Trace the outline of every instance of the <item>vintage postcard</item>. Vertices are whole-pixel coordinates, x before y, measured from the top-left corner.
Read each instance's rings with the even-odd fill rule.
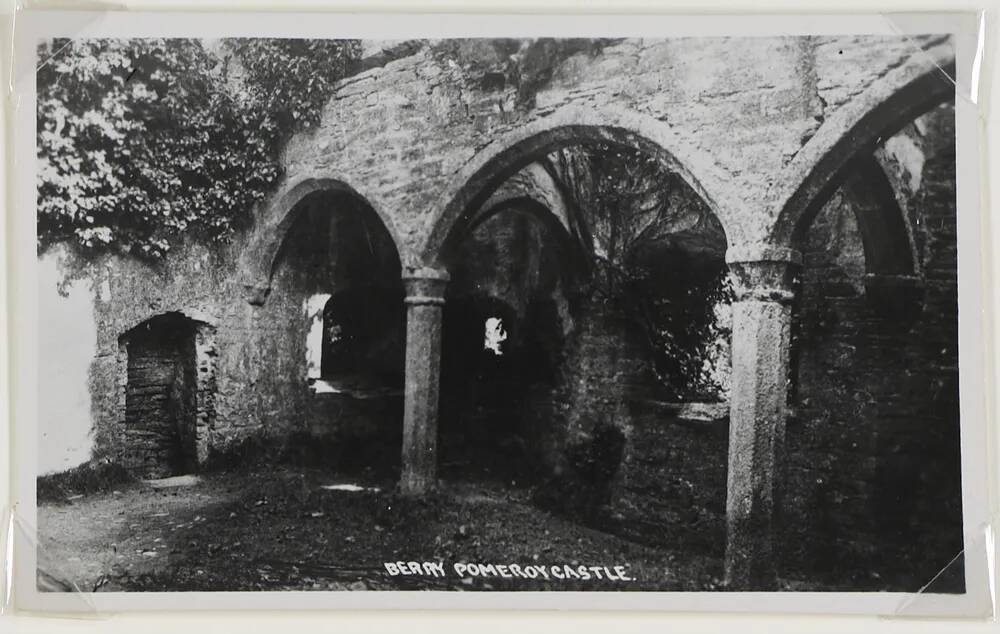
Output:
[[[13,261],[16,472],[15,605],[37,611],[189,608],[480,607],[794,611],[984,615],[989,609],[983,296],[975,16],[521,16],[67,13],[25,13],[17,26]]]

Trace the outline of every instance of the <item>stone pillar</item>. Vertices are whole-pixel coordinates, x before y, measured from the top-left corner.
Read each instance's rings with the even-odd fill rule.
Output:
[[[793,277],[801,261],[799,253],[793,250],[766,246],[730,249],[727,258],[736,290],[736,300],[733,305],[732,358],[727,494],[727,537],[725,569],[727,587],[736,590],[773,590],[777,586],[773,542],[773,516],[775,509],[775,488],[783,457],[789,375],[789,354]]]
[[[437,434],[442,317],[445,289],[449,277],[446,271],[424,268],[406,271],[403,276],[406,292],[407,325],[405,363],[405,385],[401,481],[400,489],[403,494],[422,494],[432,489],[436,483],[437,451]]]

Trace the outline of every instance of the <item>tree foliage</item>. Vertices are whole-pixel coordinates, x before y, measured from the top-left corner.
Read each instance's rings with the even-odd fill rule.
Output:
[[[549,155],[546,165],[569,199],[571,228],[580,244],[590,251],[593,296],[630,317],[647,339],[653,352],[653,361],[664,384],[674,398],[721,398],[728,392],[730,306],[732,290],[722,255],[725,248],[725,234],[707,206],[687,184],[656,157],[640,150],[606,143],[595,143],[569,147]]]
[[[83,254],[114,252],[161,259],[183,236],[213,242],[226,241],[236,229],[248,222],[254,204],[266,197],[282,174],[279,151],[293,132],[315,124],[336,83],[360,57],[360,43],[346,40],[308,40],[58,39],[40,45],[37,75],[38,201],[39,247],[66,241]]]

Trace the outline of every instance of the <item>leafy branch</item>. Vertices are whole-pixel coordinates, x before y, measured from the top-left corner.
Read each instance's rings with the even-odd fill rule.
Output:
[[[55,39],[39,46],[37,129],[39,169],[38,190],[38,226],[40,251],[55,243],[69,243],[82,255],[112,252],[152,259],[162,258],[183,238],[222,243],[250,221],[252,208],[270,192],[282,175],[280,152],[292,133],[316,124],[336,82],[350,72],[360,56],[360,43],[346,40],[281,40],[269,39],[209,41],[186,39]]]

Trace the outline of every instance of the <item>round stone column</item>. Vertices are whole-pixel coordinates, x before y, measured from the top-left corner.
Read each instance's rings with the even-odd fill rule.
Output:
[[[736,299],[733,305],[732,362],[727,488],[727,537],[725,569],[727,587],[737,590],[775,590],[777,585],[773,533],[776,475],[781,473],[787,412],[791,310],[794,277],[801,263],[801,256],[797,251],[763,245],[730,249],[727,258],[736,290]]]
[[[403,494],[416,495],[430,491],[436,484],[437,450],[437,434],[442,317],[445,290],[449,277],[447,271],[427,268],[406,271],[403,276],[406,293],[405,301],[407,314],[406,319],[405,384],[402,459],[400,490]]]

